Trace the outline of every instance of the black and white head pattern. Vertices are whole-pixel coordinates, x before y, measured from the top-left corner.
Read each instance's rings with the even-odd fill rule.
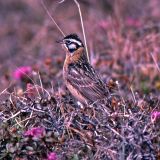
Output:
[[[68,36],[64,37],[63,41],[65,46],[68,50],[71,54],[72,53],[78,49],[78,48],[83,47],[84,47],[82,42],[79,37],[75,34],[69,34],[71,35],[66,35]]]

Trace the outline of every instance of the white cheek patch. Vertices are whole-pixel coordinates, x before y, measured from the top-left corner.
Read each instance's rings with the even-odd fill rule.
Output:
[[[76,45],[75,44],[71,44],[67,47],[69,47],[69,49],[76,49]]]

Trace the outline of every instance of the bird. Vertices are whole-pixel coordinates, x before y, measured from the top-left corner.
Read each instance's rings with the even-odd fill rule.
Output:
[[[77,34],[70,34],[66,36],[65,36],[62,40],[56,41],[61,44],[66,54],[66,56],[63,67],[63,78],[66,86],[72,95],[82,104],[92,105],[97,103],[106,98],[109,94],[109,92],[105,84],[102,80],[100,76],[92,66],[89,62],[86,54],[84,45],[83,43]]]

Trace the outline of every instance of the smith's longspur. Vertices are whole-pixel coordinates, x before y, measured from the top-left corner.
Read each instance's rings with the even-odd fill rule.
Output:
[[[94,104],[108,97],[108,90],[104,82],[103,82],[98,74],[91,65],[88,61],[85,51],[84,45],[83,44],[79,37],[75,34],[70,34],[63,38],[62,40],[58,41],[62,46],[66,53],[66,56],[63,68],[63,76],[66,86],[73,96],[79,101],[83,104]]]

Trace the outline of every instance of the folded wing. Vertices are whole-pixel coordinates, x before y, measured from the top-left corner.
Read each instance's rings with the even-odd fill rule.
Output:
[[[89,103],[93,103],[97,101],[98,100],[104,99],[108,94],[108,93],[107,89],[105,85],[102,81],[99,76],[95,71],[91,65],[87,63],[83,64],[79,63],[77,64],[71,65],[69,69],[67,80],[73,87],[81,93],[81,95],[87,99]]]

